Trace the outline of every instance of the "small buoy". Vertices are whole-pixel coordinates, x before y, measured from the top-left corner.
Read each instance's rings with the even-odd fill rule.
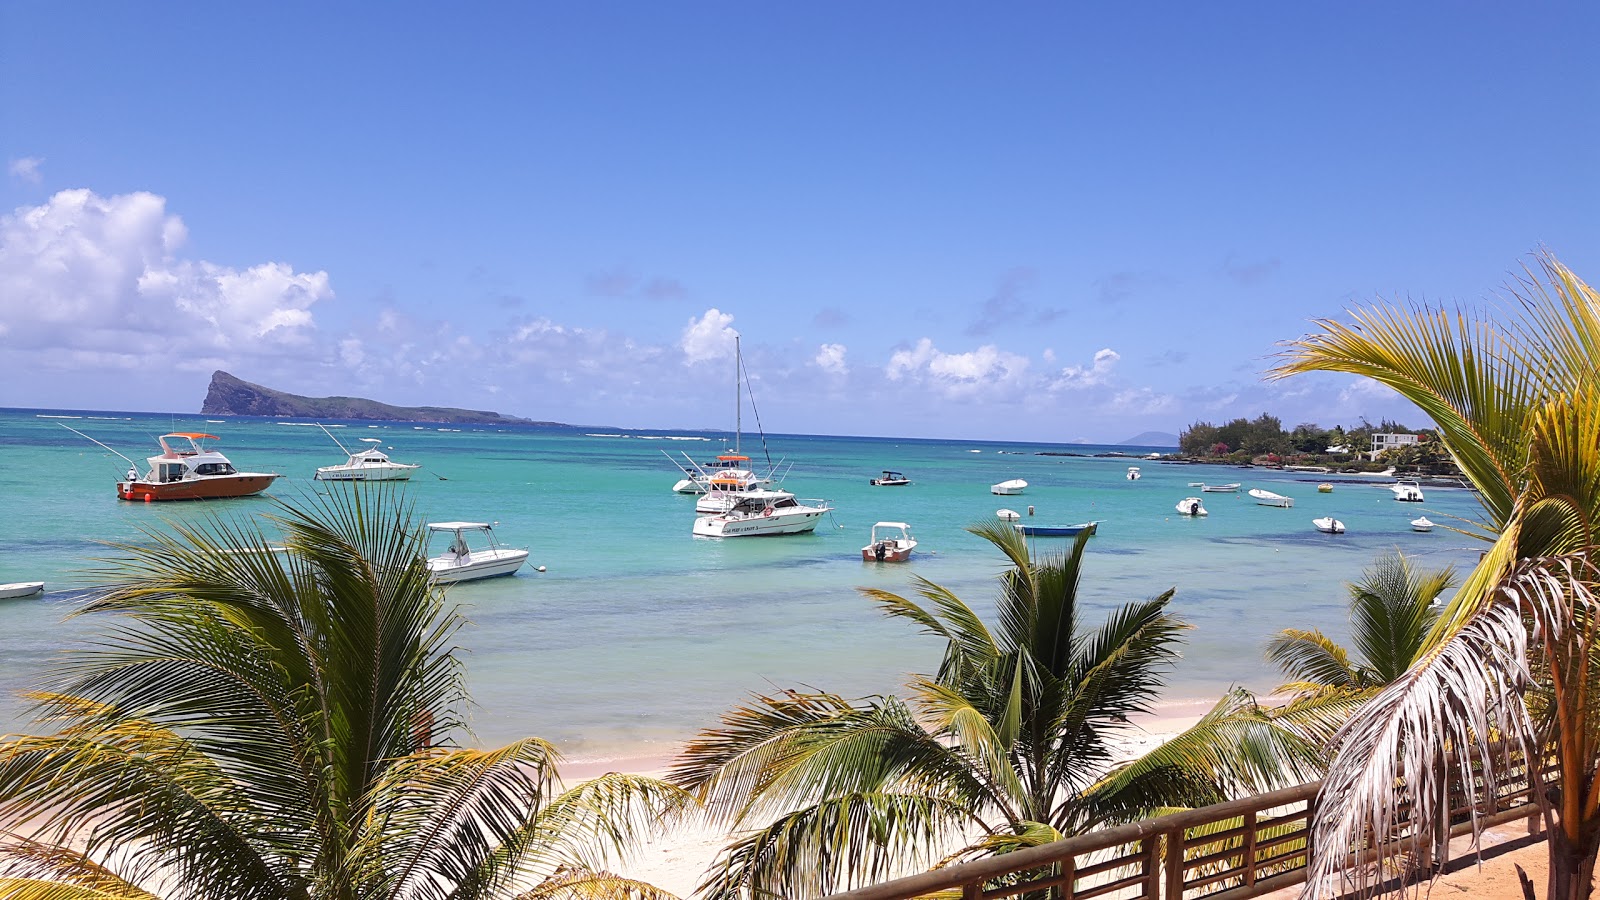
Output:
[[[536,567],[536,571],[541,572],[541,573],[546,571],[546,567],[544,565],[540,565]]]

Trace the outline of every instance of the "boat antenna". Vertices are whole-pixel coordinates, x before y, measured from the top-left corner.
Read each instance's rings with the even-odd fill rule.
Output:
[[[740,454],[740,440],[742,429],[742,395],[741,388],[743,375],[742,354],[739,334],[735,332],[736,392],[736,426],[734,455]]]
[[[137,463],[114,449],[82,432],[65,425],[61,423],[57,423],[68,430],[111,452],[136,467]]]
[[[751,391],[751,397],[752,411],[757,423],[763,452],[766,460],[769,472],[774,468],[770,456],[770,452],[765,439],[764,429],[760,422],[759,412],[754,399],[753,391]],[[748,377],[742,363],[742,357],[737,354],[739,363],[740,373]],[[737,335],[736,337],[736,350],[737,348]]]
[[[348,455],[351,455],[348,450],[322,423],[318,422],[317,425],[328,436],[333,440],[340,449]]]

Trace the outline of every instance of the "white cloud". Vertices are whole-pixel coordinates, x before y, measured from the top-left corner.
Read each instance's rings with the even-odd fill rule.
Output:
[[[692,365],[696,363],[726,358],[733,354],[736,331],[730,327],[735,317],[710,307],[699,319],[691,318],[682,333],[680,345],[688,364]]]
[[[1126,389],[1118,392],[1113,396],[1108,406],[1115,411],[1128,414],[1147,415],[1171,413],[1177,411],[1178,407],[1177,399],[1171,395],[1158,392],[1148,387]]]
[[[0,308],[6,329],[37,348],[59,354],[82,352],[87,359],[120,360],[130,353],[146,368],[224,363],[241,355],[260,356],[307,345],[316,327],[311,307],[334,296],[326,272],[298,273],[284,263],[264,263],[241,270],[178,256],[188,234],[179,216],[167,214],[163,197],[143,192],[102,197],[86,189],[59,192],[43,205],[23,208],[0,218]]]
[[[31,183],[37,184],[42,182],[42,174],[40,170],[44,160],[39,157],[23,157],[10,160],[8,167],[8,173],[12,176]]]
[[[1012,391],[1022,386],[1028,372],[1029,361],[1026,357],[1002,351],[993,345],[985,345],[974,351],[962,353],[948,353],[938,350],[929,338],[921,338],[914,347],[895,351],[885,368],[886,377],[896,381],[924,382],[932,386],[945,398],[954,398],[986,392]]]
[[[1105,384],[1110,376],[1115,365],[1121,358],[1120,354],[1110,348],[1103,348],[1095,353],[1092,362],[1089,366],[1068,366],[1063,368],[1052,386],[1057,389],[1080,389]]]
[[[825,343],[820,346],[814,361],[817,366],[827,373],[837,375],[844,375],[848,373],[846,358],[847,349],[845,345],[834,343]]]

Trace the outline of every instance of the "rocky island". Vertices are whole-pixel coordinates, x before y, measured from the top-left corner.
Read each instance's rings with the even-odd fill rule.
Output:
[[[372,420],[458,424],[507,424],[561,426],[565,423],[535,421],[493,412],[441,407],[399,407],[368,399],[338,396],[315,398],[291,394],[244,381],[219,369],[213,375],[200,413],[210,415],[238,415],[333,419]]]

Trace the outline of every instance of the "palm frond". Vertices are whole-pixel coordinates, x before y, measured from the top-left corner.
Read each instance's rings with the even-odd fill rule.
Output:
[[[1297,695],[1305,693],[1308,687],[1314,692],[1330,688],[1342,689],[1361,686],[1361,676],[1344,648],[1318,630],[1284,629],[1268,643],[1265,653],[1268,660],[1276,664],[1285,675],[1294,680],[1279,686],[1277,692]]]
[[[536,886],[515,895],[511,900],[680,900],[676,896],[651,884],[605,872],[580,870],[560,870]]]

